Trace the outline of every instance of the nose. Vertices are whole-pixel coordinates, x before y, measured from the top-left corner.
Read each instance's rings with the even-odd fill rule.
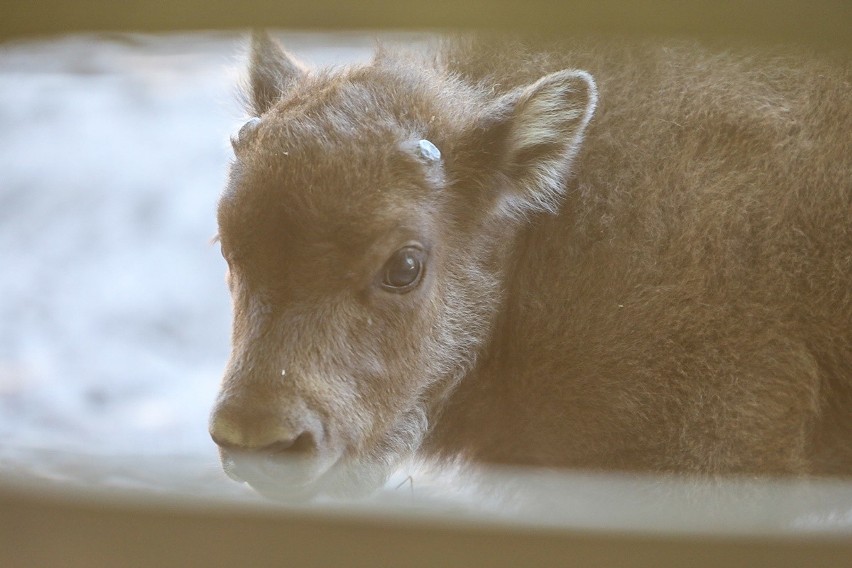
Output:
[[[232,404],[220,404],[214,411],[210,421],[209,433],[214,442],[224,450],[270,454],[291,454],[308,455],[317,453],[322,431],[320,424],[307,412],[279,412],[248,408]]]

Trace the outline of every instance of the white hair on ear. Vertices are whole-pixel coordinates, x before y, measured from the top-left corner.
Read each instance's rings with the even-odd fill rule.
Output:
[[[502,211],[513,217],[523,216],[536,211],[544,211],[554,213],[558,210],[564,190],[566,178],[570,176],[571,165],[581,146],[586,129],[597,107],[598,97],[597,85],[590,73],[579,70],[570,70],[547,75],[529,87],[517,103],[518,108],[509,137],[510,159],[521,155],[525,152],[548,146],[554,147],[540,156],[523,171],[518,173],[518,191],[507,196],[500,205]]]
[[[553,74],[545,77],[532,86],[530,96],[522,102],[524,119],[518,122],[512,131],[510,144],[519,151],[529,147],[550,143],[557,143],[566,136],[572,137],[579,136],[575,144],[580,144],[583,133],[595,110],[598,96],[596,84],[590,73],[583,71],[560,72],[560,80],[552,81]],[[570,84],[579,78],[584,84],[585,93],[581,93]],[[572,98],[573,94],[580,95],[576,99]],[[573,122],[576,126],[570,127]]]

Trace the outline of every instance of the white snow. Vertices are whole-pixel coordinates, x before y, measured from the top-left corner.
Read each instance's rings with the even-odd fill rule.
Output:
[[[215,207],[230,157],[229,136],[245,118],[237,103],[236,88],[243,64],[245,33],[226,34],[73,36],[0,45],[0,464],[21,466],[28,449],[104,455],[198,455],[215,462],[216,451],[207,433],[207,417],[228,352],[230,305],[223,279],[225,265],[210,238],[215,234]],[[366,58],[375,42],[368,36],[292,34],[283,40],[308,62],[323,64]]]

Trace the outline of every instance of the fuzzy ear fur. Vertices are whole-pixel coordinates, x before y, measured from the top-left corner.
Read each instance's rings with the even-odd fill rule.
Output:
[[[547,75],[530,85],[515,90],[498,99],[492,116],[498,116],[498,128],[491,130],[500,138],[498,160],[494,166],[506,177],[509,189],[501,195],[500,209],[514,215],[538,211],[557,212],[572,163],[581,146],[586,128],[598,103],[596,85],[591,75],[584,71],[566,70]]]
[[[284,52],[281,48],[265,31],[257,30],[252,32],[249,63],[249,112],[254,116],[259,116],[271,108],[306,71],[304,67]]]

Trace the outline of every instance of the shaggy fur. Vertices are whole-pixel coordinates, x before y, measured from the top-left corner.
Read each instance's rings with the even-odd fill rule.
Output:
[[[338,483],[375,487],[401,458],[414,452],[488,462],[615,470],[755,474],[851,474],[852,470],[852,108],[849,59],[715,50],[690,43],[660,45],[580,42],[534,48],[516,41],[452,41],[427,55],[380,50],[372,64],[340,70],[310,70],[291,60],[265,35],[254,36],[249,81],[250,112],[258,118],[234,139],[236,158],[217,214],[235,310],[232,354],[210,430],[237,475],[264,489],[290,484],[324,488]],[[422,278],[414,288],[399,294],[381,286],[387,260],[408,245],[424,254]],[[303,456],[298,469],[239,465],[248,453]],[[441,149],[441,162],[424,161],[415,148],[424,137]]]

